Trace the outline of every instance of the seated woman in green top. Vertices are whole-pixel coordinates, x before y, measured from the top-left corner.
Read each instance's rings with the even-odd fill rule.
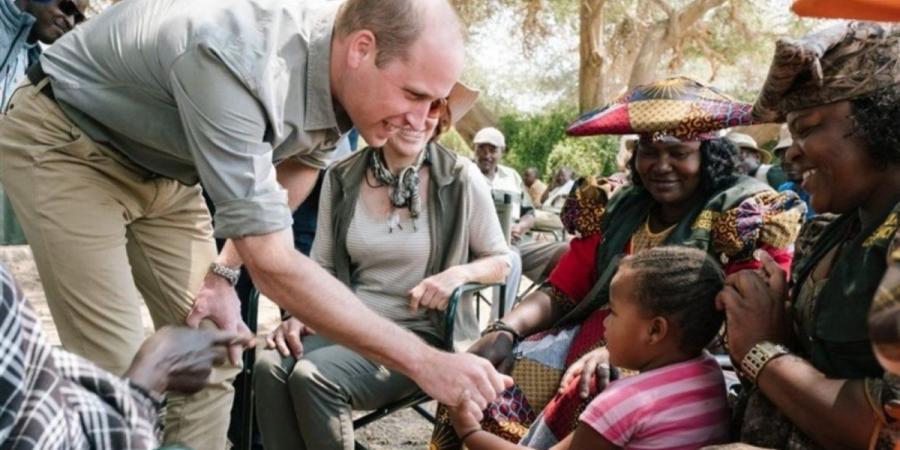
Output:
[[[784,156],[803,172],[803,189],[810,193],[812,207],[818,212],[836,213],[838,217],[822,230],[809,249],[800,254],[788,282],[787,273],[767,260],[762,271],[744,271],[730,277],[718,301],[726,312],[728,345],[733,361],[740,364],[745,380],[745,394],[738,408],[740,441],[754,446],[795,449],[820,448],[898,448],[890,429],[896,426],[896,415],[892,410],[900,394],[896,377],[885,376],[872,350],[867,327],[868,311],[885,272],[888,248],[897,229],[900,206],[900,66],[900,28],[864,22],[855,22],[825,29],[800,40],[779,39],[770,71],[753,111],[759,119],[769,121],[786,120],[795,142]]]
[[[528,296],[502,320],[488,327],[484,336],[469,349],[512,375],[517,384],[485,411],[484,429],[509,439],[533,448],[550,448],[574,430],[580,410],[598,393],[593,383],[596,368],[608,367],[608,355],[602,345],[610,282],[621,256],[662,245],[686,245],[707,251],[730,272],[759,265],[753,254],[761,248],[788,267],[792,254],[790,248],[805,210],[793,193],[779,194],[760,181],[736,174],[737,151],[729,141],[716,137],[715,130],[748,122],[751,105],[738,103],[708,87],[686,78],[674,78],[638,87],[607,107],[583,117],[570,128],[570,134],[622,134],[638,132],[641,136],[630,163],[632,186],[619,189],[603,208],[605,196],[601,185],[588,178],[578,182],[561,215],[569,230],[577,235],[542,289]],[[432,434],[433,448],[459,448],[460,442],[445,419]]]
[[[367,306],[438,347],[445,340],[445,310],[453,290],[466,283],[497,283],[503,281],[509,268],[508,249],[501,230],[488,185],[474,164],[437,144],[434,139],[473,104],[477,93],[457,84],[446,101],[433,106],[422,129],[402,128],[381,148],[365,148],[332,165],[325,174],[318,216],[318,230],[311,252],[312,258],[352,289]],[[288,318],[269,338],[269,347],[278,349],[261,353],[254,376],[257,412],[265,449],[345,449],[355,447],[351,411],[375,409],[418,392],[412,380],[316,334],[296,319]],[[470,342],[479,335],[471,297],[458,304],[452,337]]]

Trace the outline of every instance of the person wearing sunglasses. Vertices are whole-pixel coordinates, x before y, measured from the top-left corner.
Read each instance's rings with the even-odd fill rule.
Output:
[[[4,109],[17,85],[24,78],[26,68],[36,61],[41,51],[38,42],[49,45],[53,43],[64,34],[86,19],[83,13],[88,4],[88,0],[0,0],[0,108]]]
[[[480,357],[438,351],[414,334],[365,307],[350,289],[292,247],[292,210],[307,197],[341,135],[356,127],[368,145],[378,147],[406,128],[422,129],[434,101],[448,96],[464,67],[464,31],[449,0],[348,0],[342,3],[287,0],[128,0],[117,3],[59,40],[27,74],[30,82],[18,90],[0,124],[0,177],[33,251],[49,305],[64,346],[115,373],[122,373],[143,339],[139,305],[144,301],[156,326],[183,324],[246,331],[233,285],[244,265],[260,292],[325,337],[410,377],[427,393],[445,403],[460,404],[466,391],[483,407],[511,382]],[[181,443],[198,450],[224,448],[233,394],[230,381],[239,369],[214,370],[207,388],[191,396],[170,396],[166,407],[166,443]],[[214,227],[201,193],[207,193],[215,205]],[[240,347],[233,347],[229,357],[235,366],[240,360]],[[213,237],[229,240],[218,255]]]

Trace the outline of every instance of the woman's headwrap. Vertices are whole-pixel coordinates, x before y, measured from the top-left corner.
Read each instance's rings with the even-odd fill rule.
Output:
[[[868,22],[850,22],[826,28],[801,39],[780,38],[776,43],[775,54],[766,80],[753,109],[753,119],[758,122],[783,122],[788,112],[859,97],[900,82],[900,26]]]
[[[567,134],[574,136],[636,134],[651,134],[655,141],[670,136],[684,142],[704,140],[714,138],[716,130],[750,124],[751,104],[738,102],[713,88],[686,77],[675,77],[640,86],[628,92],[612,103],[600,109],[584,114],[567,128]]]

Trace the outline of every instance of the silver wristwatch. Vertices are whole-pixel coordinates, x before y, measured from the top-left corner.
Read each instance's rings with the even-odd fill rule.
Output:
[[[211,263],[209,268],[210,272],[227,280],[233,287],[237,284],[240,274],[240,269],[234,269],[219,263],[215,262]]]
[[[790,353],[789,349],[781,345],[766,341],[756,343],[745,356],[741,362],[741,370],[746,377],[755,384],[761,370],[772,360]]]

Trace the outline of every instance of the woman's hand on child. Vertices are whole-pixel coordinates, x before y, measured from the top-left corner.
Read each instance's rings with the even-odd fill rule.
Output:
[[[446,309],[451,295],[455,289],[464,283],[464,281],[453,268],[444,271],[423,280],[417,285],[410,290],[408,295],[410,303],[410,307],[413,312],[417,312],[419,308],[431,309],[442,311]]]
[[[285,320],[274,330],[267,335],[266,340],[266,349],[276,348],[282,357],[292,356],[299,359],[303,354],[303,347],[301,339],[303,336],[315,334],[313,330],[294,317],[290,317]]]
[[[759,258],[763,264],[760,270],[743,270],[726,277],[725,286],[716,299],[717,307],[726,313],[728,348],[734,362],[739,364],[752,347],[763,340],[778,343],[785,343],[790,333],[786,309],[787,291],[787,281],[786,274],[770,256],[764,252],[760,252]]]
[[[567,369],[561,380],[559,388],[559,393],[563,393],[570,384],[580,376],[578,383],[578,393],[581,398],[586,399],[592,394],[600,391],[605,388],[609,381],[611,373],[609,362],[609,354],[605,347],[600,347],[584,355],[580,358]]]

